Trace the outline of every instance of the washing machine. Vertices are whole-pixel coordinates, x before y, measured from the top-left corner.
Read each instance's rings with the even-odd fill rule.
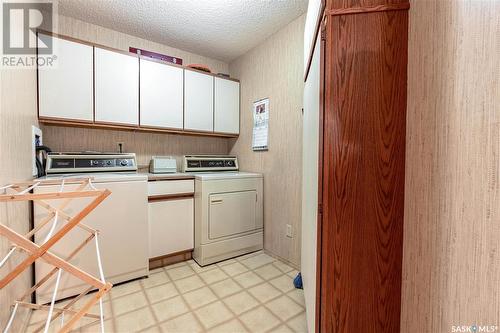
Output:
[[[195,229],[193,258],[199,265],[203,266],[262,249],[263,245],[263,175],[258,173],[244,172],[239,171],[237,158],[233,156],[196,156],[190,155],[183,158],[183,171],[195,175]]]
[[[85,153],[52,153],[47,157],[47,176],[41,179],[65,180],[64,190],[72,190],[78,187],[73,180],[91,176],[94,188],[111,190],[111,194],[84,219],[83,223],[99,231],[99,245],[103,269],[106,280],[115,284],[149,275],[149,252],[147,182],[147,175],[137,174],[137,163],[135,154]],[[63,258],[69,255],[89,234],[81,229],[75,227],[50,249],[53,253]],[[99,276],[95,245],[91,243],[77,254],[70,262],[94,276]],[[56,299],[62,299],[80,294],[89,286],[73,276],[63,273],[61,279]],[[38,304],[51,302],[55,280],[51,280],[37,289],[36,295]],[[74,215],[90,202],[92,198],[82,198],[72,202],[63,210],[70,215]],[[35,264],[35,283],[40,282],[46,274],[52,270],[52,266],[40,261]],[[43,221],[46,215],[46,209],[34,206],[34,227],[38,227]],[[40,185],[35,189],[35,193],[54,192],[60,190],[61,185]],[[51,228],[45,226],[35,236],[35,242],[41,244]],[[58,230],[65,224],[59,221],[55,230]],[[47,201],[56,206],[60,205],[57,200]]]

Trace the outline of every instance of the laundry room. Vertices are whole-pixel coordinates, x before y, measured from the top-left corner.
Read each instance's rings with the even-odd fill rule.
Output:
[[[500,332],[499,197],[498,183],[500,42],[500,1],[478,0],[138,0],[2,0],[2,59],[0,69],[0,329],[4,332],[278,332],[366,333],[461,332],[461,328],[486,332]]]

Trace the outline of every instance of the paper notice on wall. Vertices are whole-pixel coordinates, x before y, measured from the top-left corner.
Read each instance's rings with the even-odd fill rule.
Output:
[[[253,104],[253,118],[254,122],[253,129],[253,134],[252,147],[254,151],[259,151],[268,150],[268,141],[269,119],[269,98],[260,100]]]

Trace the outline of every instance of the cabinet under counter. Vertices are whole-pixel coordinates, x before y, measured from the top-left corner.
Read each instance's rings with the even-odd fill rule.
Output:
[[[149,245],[150,268],[155,268],[171,264],[191,258],[191,253],[194,247],[194,179],[187,177],[180,179],[174,176],[162,178],[156,175],[152,175],[148,184],[148,214],[150,246]]]

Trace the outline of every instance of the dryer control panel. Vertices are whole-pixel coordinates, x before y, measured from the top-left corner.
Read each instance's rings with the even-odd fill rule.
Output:
[[[205,155],[186,155],[183,159],[183,172],[205,172],[228,171],[239,171],[237,157],[233,156],[206,155]]]

